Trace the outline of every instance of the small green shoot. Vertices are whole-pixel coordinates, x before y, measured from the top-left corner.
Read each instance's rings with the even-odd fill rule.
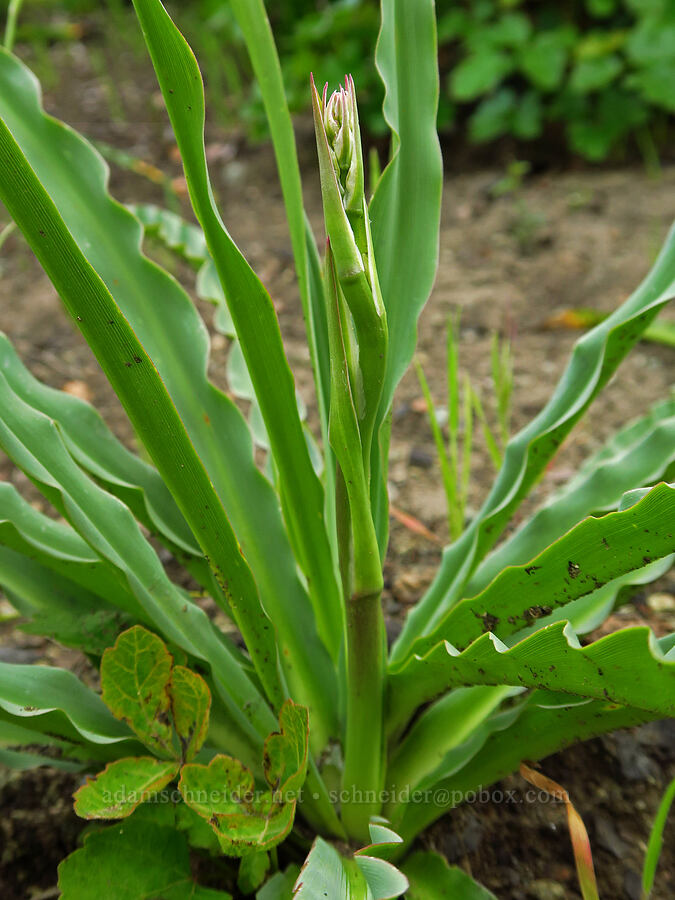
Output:
[[[493,385],[497,408],[497,413],[502,451],[508,442],[510,431],[511,404],[513,385],[513,368],[510,342],[506,339],[500,339],[499,334],[494,331],[491,349],[491,362]]]
[[[441,409],[434,405],[429,385],[419,360],[415,359],[415,369],[424,398],[441,471],[443,485],[447,500],[449,532],[452,540],[457,540],[464,528],[469,485],[474,434],[474,416],[480,423],[486,447],[496,471],[501,467],[504,449],[509,438],[512,388],[513,384],[511,352],[508,341],[500,339],[498,333],[494,334],[491,347],[491,368],[497,420],[496,430],[491,427],[478,391],[474,388],[468,375],[459,376],[459,340],[460,310],[449,316],[447,331],[447,385],[448,405],[447,409],[448,441],[446,445],[442,427]]]
[[[15,42],[18,17],[24,0],[9,0],[6,24],[3,43],[4,47],[8,52],[12,51]]]
[[[657,867],[663,843],[663,835],[667,819],[671,806],[675,800],[675,778],[667,788],[659,806],[649,838],[643,870],[641,900],[649,900],[653,886]]]

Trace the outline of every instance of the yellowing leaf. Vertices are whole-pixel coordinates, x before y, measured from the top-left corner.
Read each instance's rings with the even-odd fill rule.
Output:
[[[282,707],[279,716],[280,731],[269,735],[263,747],[263,767],[270,789],[257,790],[252,772],[238,760],[225,755],[215,756],[208,765],[188,764],[182,768],[179,788],[186,804],[209,822],[224,853],[234,856],[242,856],[251,852],[269,849],[285,838],[293,823],[297,797],[306,775],[309,730],[307,709],[287,700]]]
[[[135,626],[120,635],[114,647],[104,651],[101,667],[102,699],[116,717],[125,720],[141,741],[159,756],[174,756],[171,725],[169,715],[170,705],[169,686],[171,675],[172,658],[161,639],[139,626]]]
[[[277,803],[272,791],[256,791],[252,773],[237,760],[225,755],[217,755],[208,766],[189,764],[183,767],[179,784],[179,789],[187,805],[208,820],[216,835],[223,853],[233,856],[242,856],[251,852],[269,849],[286,837],[292,825],[295,811],[295,801],[283,804]]]
[[[86,819],[101,819],[124,818],[130,815],[140,804],[165,787],[178,774],[179,764],[155,759],[150,757],[126,758],[111,763],[97,776],[78,789],[74,795],[74,808],[77,815]]]
[[[170,686],[171,706],[174,724],[181,746],[182,758],[187,762],[193,759],[203,744],[208,730],[211,696],[208,686],[202,677],[183,666],[176,666],[172,669]]]
[[[264,750],[264,774],[271,788],[285,797],[298,792],[303,784],[306,770],[309,726],[307,709],[287,700],[279,713],[280,732],[271,734],[266,740]]]

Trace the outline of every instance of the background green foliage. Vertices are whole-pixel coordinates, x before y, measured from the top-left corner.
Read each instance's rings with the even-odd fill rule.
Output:
[[[480,144],[508,136],[523,142],[546,136],[586,159],[599,161],[636,147],[650,161],[667,144],[669,120],[675,110],[675,0],[437,0],[441,77],[439,128],[445,136]],[[376,0],[281,0],[266,4],[281,54],[290,110],[308,110],[308,71],[334,85],[349,71],[358,85],[362,121],[373,136],[383,132],[381,87],[375,71],[372,51],[377,37],[378,7]],[[252,77],[243,39],[226,0],[191,0],[180,5],[187,35],[205,69],[212,106],[225,121],[243,123],[250,138],[263,138],[267,132],[261,97]],[[34,20],[47,9],[73,17],[90,14],[102,6],[92,0],[47,0],[47,6],[26,0],[24,20]],[[121,24],[130,7],[124,0],[105,0],[105,6],[119,17],[120,28],[135,35],[134,29]],[[25,24],[23,36],[31,36]]]
[[[592,160],[602,160],[631,133],[647,152],[652,136],[663,139],[667,116],[675,111],[675,3],[671,0],[582,0],[562,2],[523,2],[519,0],[472,0],[462,3],[439,0],[439,40],[451,53],[451,66],[445,84],[443,114],[446,122],[465,121],[470,139],[481,143],[509,133],[520,139],[539,138],[548,124],[562,126],[570,150]],[[468,106],[470,114],[466,121],[460,114]]]

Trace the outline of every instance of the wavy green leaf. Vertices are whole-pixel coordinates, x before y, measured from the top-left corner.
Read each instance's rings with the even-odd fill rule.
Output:
[[[519,716],[530,701],[528,697],[521,698],[504,707],[504,702],[523,692],[523,688],[474,686],[456,688],[422,712],[390,754],[386,778],[386,786],[392,789],[392,799],[384,806],[384,815],[391,817],[393,808],[400,803],[406,789],[414,788],[428,780],[434,772],[439,777],[459,770],[473,758],[493,732],[507,727]]]
[[[263,0],[232,0],[231,6],[245,41],[265,109],[275,154],[289,228],[305,322],[325,446],[329,446],[326,437],[328,411],[327,394],[328,387],[327,356],[323,356],[327,339],[323,291],[318,287],[312,273],[313,259],[317,252],[314,237],[304,215],[302,189],[293,125],[286,97],[279,59]]]
[[[153,204],[139,204],[127,206],[142,223],[146,233],[157,234],[171,250],[185,256],[186,233],[191,237],[193,259],[204,262],[197,274],[196,292],[199,298],[215,304],[217,308],[214,324],[216,330],[232,338],[233,344],[229,351],[226,372],[229,389],[236,398],[245,400],[249,403],[248,422],[254,444],[267,452],[270,448],[269,439],[255,395],[255,391],[240,347],[236,339],[236,335],[215,266],[206,246],[201,230],[182,219],[174,213]],[[321,453],[306,423],[303,428],[315,471],[320,476],[323,465]],[[301,395],[296,394],[299,418],[305,423],[307,411]],[[197,257],[198,247],[203,247],[202,255]],[[201,243],[197,240],[197,235],[201,235]]]
[[[94,778],[90,778],[74,793],[74,810],[77,815],[85,819],[119,819],[128,817],[140,804],[150,799],[167,785],[178,773],[180,766],[177,762],[160,760],[150,757],[128,757],[109,764]]]
[[[192,52],[159,0],[134,0],[134,4],[155,69],[180,151],[195,215],[202,227],[221,282],[270,441],[270,445],[279,474],[280,496],[290,538],[300,566],[306,574],[319,633],[336,660],[339,650],[342,620],[340,594],[335,576],[332,553],[323,523],[323,491],[312,465],[296,406],[294,381],[284,353],[278,322],[270,296],[232,240],[219,215],[209,179],[204,146],[204,93],[202,79]],[[297,250],[304,255],[304,231]],[[303,266],[301,278],[307,277]]]
[[[79,771],[97,761],[104,761],[115,755],[120,748],[119,744],[96,745],[83,739],[80,735],[65,737],[49,730],[27,727],[17,719],[0,708],[0,763],[14,769],[25,769],[40,766],[51,766],[69,771]],[[22,751],[23,747],[32,749]]]
[[[518,565],[532,558],[586,516],[598,511],[616,507],[623,493],[638,485],[655,481],[664,475],[675,460],[675,398],[660,402],[645,416],[619,430],[599,451],[586,460],[574,477],[525,523],[483,561],[466,586],[466,592],[469,597],[483,589],[506,565]]]
[[[58,424],[66,444],[74,459],[108,489],[128,505],[136,517],[174,553],[200,584],[212,592],[226,608],[227,602],[187,523],[156,469],[133,454],[117,440],[94,408],[79,398],[47,386],[35,379],[22,363],[6,336],[0,334],[0,365],[14,390],[27,403],[54,419]],[[109,577],[97,579],[97,591],[108,598],[113,587]],[[119,594],[126,591],[117,572],[117,583],[114,588]],[[115,604],[128,610],[130,598],[125,604],[119,596]],[[90,573],[86,567],[77,571],[85,575]]]
[[[390,408],[395,388],[410,362],[415,348],[417,319],[430,293],[437,270],[442,184],[443,180],[442,159],[436,128],[439,87],[437,59],[435,10],[433,0],[418,0],[414,4],[402,0],[382,0],[382,24],[375,55],[376,64],[385,88],[384,117],[391,131],[391,157],[379,180],[369,208],[376,262],[382,295],[386,310],[389,339],[383,392],[380,404],[379,423],[384,420]],[[383,553],[388,527],[386,497],[382,497],[387,465],[374,441],[371,469],[373,473],[374,508],[378,516],[378,539]]]
[[[87,262],[4,121],[0,125],[0,157],[8,174],[0,183],[0,194],[63,298],[95,352],[143,440],[195,530],[230,599],[230,608],[238,610],[237,620],[263,683],[272,701],[279,706],[283,697],[276,662],[276,651],[270,626],[264,627],[265,618],[252,574],[243,558],[228,519],[156,368],[99,276]],[[52,422],[26,405],[12,390],[3,373],[0,389],[3,424],[3,446],[16,463],[32,469],[33,477],[42,482],[52,503],[59,488],[52,474],[51,483],[38,473],[45,468],[36,458],[45,454],[37,449],[30,462],[26,456],[27,447],[16,447],[18,432],[33,445],[38,434],[56,444]],[[18,131],[25,127],[25,119],[19,122]],[[91,508],[92,497],[83,498]],[[9,58],[0,56],[1,65]],[[99,501],[97,513],[103,508]]]
[[[639,502],[627,509],[596,518],[587,518],[526,565],[508,567],[483,591],[475,597],[463,600],[450,610],[431,633],[414,644],[414,654],[423,656],[441,640],[448,640],[462,650],[483,633],[490,632],[503,639],[534,623],[554,610],[601,587],[616,578],[675,552],[675,488],[662,483],[650,490]]]
[[[78,463],[132,508],[136,516],[144,521],[152,531],[156,531],[180,552],[201,557],[201,550],[177,505],[155,468],[129,451],[112,433],[99,414],[90,404],[75,396],[44,385],[32,375],[19,358],[6,335],[0,333],[0,367],[14,390],[27,403],[57,421],[69,451]]]
[[[94,484],[71,458],[54,423],[18,398],[0,372],[0,442],[17,465],[21,466],[56,507],[61,510],[96,552],[124,572],[127,582],[147,616],[166,637],[191,654],[210,663],[214,680],[231,717],[254,744],[273,727],[274,717],[239,662],[238,654],[215,629],[204,612],[172,584],[155,552],[145,539],[129,510],[116,498]]]
[[[0,483],[0,582],[21,593],[20,585],[33,577],[40,581],[39,572],[45,570],[51,573],[47,575],[44,597],[46,609],[64,607],[74,615],[100,607],[111,609],[119,608],[136,614],[139,610],[138,603],[128,589],[121,574],[106,562],[67,524],[53,519],[36,510],[8,483]],[[54,604],[54,595],[60,591],[62,595],[60,604]],[[50,593],[49,581],[53,576],[54,580]],[[35,603],[35,593],[31,591]]]
[[[85,686],[72,672],[60,668],[0,663],[0,707],[14,717],[31,719],[30,727],[34,728],[39,725],[39,720],[53,712],[59,712],[72,727],[65,732],[66,738],[74,732],[95,744],[120,744],[133,738],[128,727],[114,718],[98,695]],[[52,715],[49,725],[56,726],[59,718]],[[55,726],[54,731],[58,734],[64,733]]]
[[[145,414],[165,410],[175,424],[176,409],[242,544],[245,560],[234,546],[228,563],[220,564],[230,526],[221,514],[218,545],[210,554],[212,565],[232,570],[227,584],[234,590],[237,570],[245,575],[246,562],[250,563],[266,609],[277,623],[283,662],[293,694],[302,700],[321,683],[321,703],[313,694],[307,698],[314,717],[313,729],[318,738],[335,727],[321,724],[322,703],[325,717],[332,716],[331,705],[323,702],[326,692],[335,691],[335,673],[316,633],[308,597],[299,580],[274,491],[255,466],[248,428],[236,406],[206,380],[208,336],[190,300],[177,282],[139,253],[141,226],[128,211],[110,199],[106,191],[107,170],[101,158],[80,137],[41,111],[36,81],[16,59],[0,53],[0,114],[31,163],[29,171],[9,133],[3,145],[4,172],[15,172],[16,165],[32,186],[29,193],[15,176],[0,180],[0,190],[7,204],[12,193],[12,210],[65,300],[70,297],[78,323],[104,360],[117,351],[121,357],[107,373],[123,397],[136,385],[143,396],[134,395],[145,418],[135,426],[149,441],[157,458],[163,461],[162,474],[176,496],[189,497],[189,506],[200,515],[217,515],[220,501],[197,503],[193,484],[173,447],[175,435],[163,420],[158,428]],[[176,408],[147,402],[153,371],[158,372]],[[69,249],[68,262],[40,232],[44,221],[53,222],[50,238],[63,237]],[[113,296],[118,307],[98,321],[93,314],[100,301],[107,310],[112,300],[88,265],[92,265]],[[259,666],[273,659],[273,653],[253,654]],[[45,185],[57,204],[61,220],[39,185]],[[207,533],[195,522],[193,532],[203,541]],[[166,465],[176,467],[175,478],[167,477]],[[111,341],[111,327],[122,339],[121,343]],[[301,640],[295,621],[305,622]],[[39,211],[27,198],[40,199]],[[136,354],[146,365],[132,362]],[[240,622],[246,610],[239,605]]]
[[[553,610],[550,614],[535,620],[531,626],[516,633],[507,643],[511,644],[533,633],[538,629],[560,621],[569,621],[577,635],[583,635],[598,628],[608,617],[624,593],[628,593],[631,588],[652,583],[670,570],[675,562],[675,554],[671,554],[650,564],[612,580],[602,587],[566,605]]]
[[[5,501],[5,515],[12,515],[12,507],[18,507],[18,515],[13,516],[13,521],[0,521],[0,583],[9,601],[26,621],[19,626],[28,634],[43,634],[65,645],[98,656],[115,641],[118,634],[136,620],[144,620],[146,616],[136,599],[123,581],[111,576],[116,570],[107,568],[101,560],[70,526],[38,513],[8,485],[0,485],[0,499]]]
[[[129,204],[127,208],[142,222],[145,232],[160,239],[167,247],[191,263],[202,264],[210,258],[203,232],[199,227],[188,222],[176,213],[153,204],[145,203]]]
[[[623,629],[582,648],[570,624],[559,622],[539,630],[510,648],[489,633],[477,639],[461,653],[446,641],[421,659],[415,657],[401,671],[389,677],[391,708],[403,719],[424,703],[454,687],[473,685],[514,685],[545,688],[585,697],[610,700],[618,705],[634,707],[667,717],[675,715],[675,662],[667,662],[651,630],[643,627]]]
[[[675,229],[671,229],[655,265],[637,290],[609,317],[577,342],[569,364],[550,400],[541,412],[507,444],[503,466],[485,503],[461,538],[444,552],[442,563],[433,584],[408,618],[392,652],[392,659],[399,664],[408,654],[416,638],[434,630],[443,616],[462,597],[467,581],[486,552],[496,541],[515,510],[537,480],[564,439],[608,380],[644,330],[675,294]]]
[[[0,540],[10,546],[0,546],[0,582],[10,601],[21,615],[28,618],[38,614],[64,614],[62,625],[66,625],[78,616],[84,616],[96,610],[104,614],[118,614],[123,621],[124,615],[119,610],[115,610],[104,600],[78,582],[57,574],[58,559],[54,567],[42,565],[40,554],[31,547],[30,543],[24,541],[14,528],[3,523],[0,527]],[[124,604],[126,589],[121,587],[121,599]],[[132,596],[130,602],[133,608],[139,608]],[[63,569],[68,572],[68,566],[64,564]],[[9,547],[18,547],[18,551]]]

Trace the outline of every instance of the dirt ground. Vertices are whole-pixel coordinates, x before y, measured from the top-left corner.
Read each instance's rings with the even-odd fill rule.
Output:
[[[461,365],[490,406],[490,342],[495,329],[511,338],[514,356],[513,429],[519,429],[543,406],[563,369],[577,334],[546,324],[570,306],[612,311],[644,277],[675,215],[675,166],[653,180],[638,169],[545,171],[527,179],[515,195],[495,199],[493,189],[505,170],[459,172],[447,171],[437,284],[420,321],[419,355],[437,403],[445,404],[445,328],[450,311],[461,307]],[[567,787],[589,828],[602,900],[638,900],[641,866],[650,825],[664,787],[675,774],[675,722],[661,722],[577,746],[546,760],[544,771]],[[569,900],[579,897],[562,806],[488,803],[461,808],[435,825],[423,839],[483,882],[502,900]],[[228,227],[273,295],[296,380],[314,418],[307,350],[273,158],[267,147],[250,148],[236,135],[224,135],[211,122],[207,134],[214,181]],[[445,505],[433,443],[414,374],[408,372],[396,397],[391,457],[391,496],[396,508],[417,518],[436,538],[420,535],[394,520],[386,572],[385,609],[393,631],[432,578],[446,534]],[[120,78],[101,80],[84,45],[56,47],[51,62],[61,78],[46,94],[46,107],[91,137],[153,162],[172,177],[181,175],[150,71],[133,57],[117,59]],[[0,251],[0,323],[34,374],[55,387],[79,381],[108,422],[125,441],[133,443],[124,414],[85,344],[62,313],[57,296],[21,238],[14,234]],[[43,771],[16,776],[0,770],[0,894],[7,900],[54,896],[56,863],[75,846],[80,824],[67,803],[76,779]],[[664,396],[675,381],[675,349],[641,342],[561,450],[523,513],[574,472],[577,465],[618,427]],[[645,621],[660,631],[675,629],[675,575],[639,592],[617,616],[617,625]],[[0,660],[83,666],[83,660],[48,641],[19,633],[0,623]],[[307,122],[298,123],[308,211],[319,235],[321,206]],[[121,200],[163,201],[161,190],[143,178],[113,166],[111,192]],[[668,826],[654,900],[675,897],[675,816]],[[487,492],[493,474],[483,442],[477,438],[467,514],[476,509]],[[210,374],[222,385],[226,342],[215,335]],[[27,479],[0,458],[0,475],[28,491]],[[190,270],[165,258],[192,289]],[[524,790],[522,779],[513,775],[504,786]],[[116,115],[111,114],[111,90],[116,91]],[[212,309],[199,306],[210,324]]]

